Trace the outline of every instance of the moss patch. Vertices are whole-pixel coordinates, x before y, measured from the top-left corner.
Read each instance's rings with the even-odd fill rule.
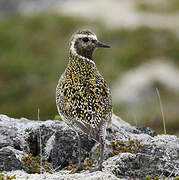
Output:
[[[11,180],[16,179],[16,175],[12,175],[10,176],[3,174],[5,173],[0,173],[0,180]]]
[[[23,161],[25,166],[29,169],[29,173],[39,173],[37,174],[46,173],[52,173],[51,169],[50,164],[41,159],[39,156],[34,157],[34,156],[31,155],[33,154],[28,154],[28,156],[24,156],[22,157],[22,161]]]

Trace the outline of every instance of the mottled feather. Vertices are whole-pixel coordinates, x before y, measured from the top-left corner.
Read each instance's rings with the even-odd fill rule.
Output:
[[[79,53],[74,53],[74,49],[70,50],[69,61],[68,65],[65,71],[62,75],[58,83],[56,93],[56,100],[58,111],[62,118],[66,123],[77,131],[81,131],[89,135],[90,137],[99,142],[104,141],[105,133],[106,126],[111,122],[112,108],[112,101],[111,94],[110,90],[101,74],[99,72],[92,58],[85,57],[78,54]],[[92,35],[94,34],[89,31],[79,31],[75,34]],[[75,36],[71,39],[73,40]],[[76,41],[79,39],[75,39]]]

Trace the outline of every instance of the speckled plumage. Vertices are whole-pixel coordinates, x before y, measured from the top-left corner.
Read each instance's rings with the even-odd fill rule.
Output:
[[[98,142],[103,142],[105,137],[105,132],[107,124],[111,123],[112,107],[112,102],[111,93],[109,88],[104,80],[102,76],[99,72],[92,58],[90,59],[86,57],[79,55],[77,49],[78,48],[74,49],[75,43],[79,40],[76,38],[75,40],[74,36],[80,34],[90,36],[96,38],[94,34],[88,30],[86,31],[80,31],[73,35],[72,38],[70,49],[69,62],[65,71],[61,76],[57,86],[56,93],[56,100],[57,106],[59,113],[62,118],[66,123],[77,131],[81,131],[87,134],[92,138]]]

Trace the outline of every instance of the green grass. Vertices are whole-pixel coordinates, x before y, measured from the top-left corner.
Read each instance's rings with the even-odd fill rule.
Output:
[[[40,117],[42,120],[53,119],[57,113],[55,102],[55,93],[56,85],[61,73],[63,72],[68,62],[68,44],[72,33],[79,28],[84,26],[92,28],[97,34],[100,40],[111,45],[112,49],[100,49],[95,52],[96,63],[100,71],[110,85],[123,73],[130,69],[134,68],[143,63],[147,62],[156,57],[168,57],[179,67],[179,40],[175,34],[164,29],[154,29],[143,27],[131,30],[127,29],[121,29],[109,30],[98,22],[87,22],[83,19],[78,19],[55,14],[51,14],[40,14],[33,16],[8,16],[0,19],[0,113],[6,114],[13,117],[26,117],[32,119],[37,119],[37,113],[39,107],[40,111]],[[119,115],[121,111],[115,105],[114,111]],[[120,107],[126,114],[128,110],[124,107]]]

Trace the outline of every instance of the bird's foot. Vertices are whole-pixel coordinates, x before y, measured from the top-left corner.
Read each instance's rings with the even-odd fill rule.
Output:
[[[91,173],[98,171],[102,171],[102,166],[97,166],[99,167],[91,168],[85,168],[85,170],[87,170]]]
[[[70,173],[71,174],[77,173],[83,170],[82,164],[78,164],[77,168],[73,169]]]

